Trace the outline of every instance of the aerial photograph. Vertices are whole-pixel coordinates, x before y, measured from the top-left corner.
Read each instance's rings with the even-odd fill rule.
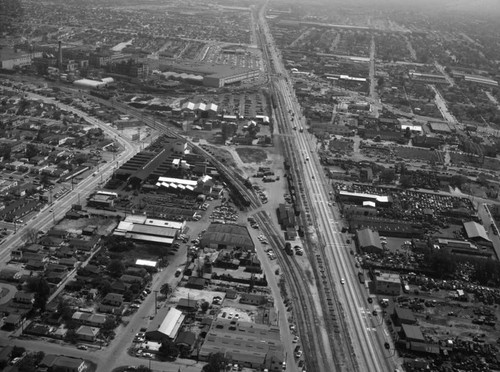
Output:
[[[0,0],[0,372],[500,372],[500,145],[500,0]]]

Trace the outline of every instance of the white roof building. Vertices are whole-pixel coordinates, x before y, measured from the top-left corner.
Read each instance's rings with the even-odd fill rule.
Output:
[[[154,319],[150,323],[146,332],[146,338],[149,340],[161,340],[167,338],[174,339],[177,335],[184,320],[185,316],[181,311],[171,307],[165,315],[166,308],[162,308],[157,314]]]

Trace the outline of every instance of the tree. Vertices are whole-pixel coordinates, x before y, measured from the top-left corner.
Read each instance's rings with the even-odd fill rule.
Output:
[[[169,283],[165,283],[161,286],[160,291],[160,293],[166,296],[169,296],[172,291],[172,289]]]
[[[26,349],[24,347],[14,346],[11,352],[11,358],[15,358],[20,357],[26,352]]]
[[[58,303],[57,310],[57,311],[60,317],[61,316],[64,321],[68,321],[72,318],[73,312],[68,300],[64,299],[65,298],[60,298]]]
[[[223,370],[226,366],[228,362],[228,359],[221,353],[211,353],[208,358],[208,360],[207,364],[203,367],[202,371],[205,372],[219,372]]]
[[[412,177],[409,175],[401,175],[400,179],[400,183],[401,187],[406,188],[411,188],[412,186]]]
[[[38,309],[42,312],[45,311],[46,304],[48,299],[50,295],[50,287],[47,281],[43,278],[29,278],[27,285],[28,290],[35,293],[34,302],[34,309]]]
[[[30,159],[38,155],[39,153],[39,149],[34,144],[28,143],[26,146],[26,151],[25,149],[26,156],[29,160]]]
[[[33,228],[28,228],[25,234],[25,239],[28,244],[33,244],[37,242],[38,238],[38,230],[37,230]]]
[[[395,179],[395,171],[392,169],[385,169],[381,172],[380,177],[380,179],[382,183],[387,183],[385,184],[392,183]]]
[[[119,259],[113,259],[115,260],[111,260],[107,267],[107,270],[111,276],[115,277],[119,277],[124,274],[123,273],[125,269],[123,262]]]
[[[103,297],[110,293],[112,289],[112,285],[111,285],[110,281],[105,279],[106,280],[101,280],[98,284],[98,288],[99,292]]]
[[[178,357],[179,351],[177,347],[172,340],[168,339],[165,339],[162,343],[159,349],[159,353],[160,357],[166,358],[168,360],[173,360]]]
[[[207,301],[203,301],[201,304],[201,306],[200,306],[202,311],[206,313],[209,308],[209,303]]]

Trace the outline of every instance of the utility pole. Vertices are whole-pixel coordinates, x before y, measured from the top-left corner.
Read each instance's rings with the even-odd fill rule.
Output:
[[[157,315],[157,306],[158,308],[157,303],[157,295],[158,291],[156,290],[154,290],[155,298],[155,315]]]

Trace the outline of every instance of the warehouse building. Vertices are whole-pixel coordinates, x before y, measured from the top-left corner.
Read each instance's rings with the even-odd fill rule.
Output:
[[[378,294],[382,294],[396,296],[400,295],[402,286],[401,280],[399,274],[385,273],[381,273],[374,276],[375,292]]]
[[[258,370],[262,370],[266,369],[272,372],[282,371],[283,361],[283,347],[281,343],[279,327],[253,323],[242,321],[235,321],[219,318],[212,322],[211,328],[207,335],[199,353],[199,357],[201,361],[206,361],[211,354],[222,352],[231,363]]]
[[[152,243],[171,245],[181,232],[185,225],[185,222],[179,222],[148,218],[148,217],[141,215],[131,215],[126,217],[124,221],[121,221],[114,231],[112,235],[123,236],[130,239]]]
[[[161,308],[158,312],[154,318],[150,323],[146,331],[146,339],[149,341],[155,341],[160,342],[163,340],[168,339],[173,340],[177,336],[185,318],[185,316],[181,311],[174,308]]]
[[[347,203],[353,203],[359,205],[363,205],[363,202],[369,201],[373,202],[378,206],[384,206],[388,207],[388,206],[392,205],[392,199],[390,196],[386,196],[370,194],[362,193],[350,192],[342,190],[338,194],[338,198],[340,202]]]
[[[253,252],[255,247],[252,238],[251,238],[246,226],[230,224],[211,223],[207,230],[202,236],[200,242],[202,247],[208,247],[218,249],[223,249],[227,248],[232,249],[241,249]]]
[[[277,211],[278,217],[278,221],[282,229],[285,230],[288,228],[292,228],[295,227],[296,222],[295,217],[295,212],[292,205],[283,204],[279,204],[278,210]]]
[[[365,228],[356,232],[356,236],[359,250],[366,253],[381,253],[383,249],[380,237],[378,232],[369,228]]]

